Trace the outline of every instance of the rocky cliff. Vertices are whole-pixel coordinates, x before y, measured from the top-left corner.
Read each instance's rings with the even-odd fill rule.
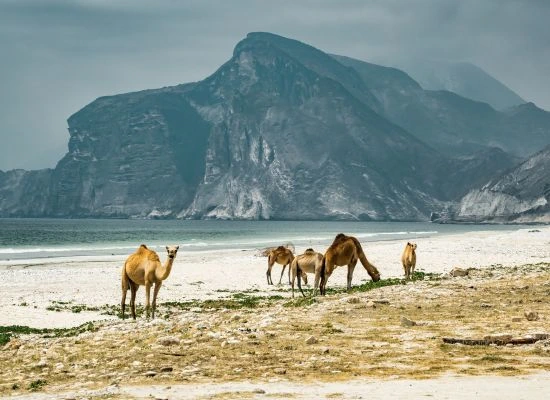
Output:
[[[427,92],[402,71],[329,55],[303,43],[267,33],[252,33],[236,45],[232,58],[205,80],[195,83],[100,98],[68,118],[70,138],[68,152],[53,170],[35,171],[10,171],[0,173],[0,216],[108,217],[169,218],[426,220],[432,210],[443,208],[481,182],[510,167],[525,150],[511,145],[523,134],[532,139],[522,141],[527,147],[550,142],[550,129],[545,124],[549,114],[533,106],[505,114],[497,112],[490,107],[446,92]],[[494,134],[505,121],[529,121],[526,129],[509,130]]]
[[[526,222],[550,222],[550,145],[528,159],[512,170],[491,182],[478,189],[474,189],[464,196],[460,202],[454,219],[458,221],[494,221],[501,222],[505,221]]]

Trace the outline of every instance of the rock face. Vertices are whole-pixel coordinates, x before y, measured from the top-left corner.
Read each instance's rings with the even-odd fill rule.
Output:
[[[236,46],[232,58],[205,80],[195,83],[99,98],[69,118],[69,151],[53,170],[0,172],[0,216],[270,219],[427,220],[431,211],[443,208],[482,182],[512,166],[520,155],[543,142],[550,143],[549,115],[533,105],[506,113],[499,113],[487,105],[462,98],[451,93],[426,91],[402,71],[330,55],[297,41],[266,33],[251,33]],[[494,134],[505,125],[517,120],[516,129]],[[527,135],[531,140],[519,139]]]
[[[528,159],[517,167],[494,181],[488,183],[481,188],[470,191],[460,202],[454,219],[461,221],[505,221],[528,222],[550,222],[550,208],[549,204],[550,198],[550,145]]]

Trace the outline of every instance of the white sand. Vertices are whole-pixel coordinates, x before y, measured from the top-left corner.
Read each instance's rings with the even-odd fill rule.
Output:
[[[261,383],[234,382],[219,384],[190,384],[166,386],[155,385],[145,386],[112,386],[102,389],[50,394],[38,393],[9,397],[20,400],[46,400],[64,398],[84,398],[95,399],[115,395],[133,399],[208,399],[220,395],[224,398],[271,399],[324,399],[322,398],[383,400],[392,399],[424,399],[429,398],[441,400],[445,399],[524,400],[547,399],[550,392],[550,372],[518,377],[479,376],[469,377],[446,376],[424,380],[356,380],[344,382],[299,384],[280,380]]]
[[[87,321],[108,318],[96,312],[83,312],[79,313],[46,311],[46,307],[57,301],[96,306],[120,304],[120,270],[126,257],[112,256],[98,259],[80,259],[74,263],[63,260],[51,260],[46,263],[34,265],[4,262],[0,267],[1,278],[0,283],[0,325],[26,325],[36,327],[62,327],[78,325]],[[550,227],[537,227],[508,232],[479,232],[417,239],[417,270],[442,273],[447,272],[454,267],[480,267],[500,264],[509,266],[550,261]],[[267,286],[265,273],[267,265],[266,258],[256,256],[257,251],[228,250],[205,252],[179,252],[171,274],[160,291],[159,302],[210,298],[227,296],[229,291],[260,290],[263,294],[279,287]],[[378,267],[384,277],[397,277],[403,274],[400,257],[407,239],[395,241],[363,242],[363,247],[370,261]],[[328,286],[341,286],[345,284],[346,267],[340,267],[330,278]],[[365,270],[359,264],[355,269],[354,284],[369,278]],[[277,264],[273,269],[273,280],[278,283],[281,267]],[[138,292],[138,303],[144,302],[144,288]],[[317,251],[323,252],[328,245],[316,246]],[[306,248],[296,248],[298,254]],[[165,254],[160,254],[161,260],[165,261]]]

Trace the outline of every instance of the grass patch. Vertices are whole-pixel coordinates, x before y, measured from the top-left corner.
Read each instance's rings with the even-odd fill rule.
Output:
[[[37,391],[47,384],[48,383],[44,380],[40,379],[33,381],[29,384],[28,389],[30,391]]]
[[[317,301],[315,297],[298,297],[298,298],[288,301],[283,304],[284,307],[302,307],[311,305],[317,303]]]
[[[9,342],[11,339],[11,333],[0,333],[0,346],[2,346]]]
[[[73,313],[79,313],[83,311],[92,311],[97,312],[101,310],[99,307],[88,306],[84,304],[71,304],[72,302],[57,301],[53,301],[52,304],[45,308],[47,309],[45,310],[58,312],[65,311],[69,311]],[[105,304],[104,308],[109,308],[111,307]]]
[[[85,332],[98,330],[91,322],[90,322],[73,328],[45,328],[41,329],[18,325],[4,326],[0,326],[0,344],[6,344],[14,335],[35,334],[40,334],[44,338],[67,337],[76,336]]]
[[[504,358],[500,356],[496,355],[488,354],[489,355],[485,355],[478,360],[476,361],[483,362],[498,362],[503,363],[501,362],[506,362],[508,361]]]
[[[161,304],[163,307],[189,310],[195,307],[203,309],[215,310],[222,309],[251,309],[256,308],[276,302],[285,299],[285,297],[280,295],[264,296],[259,296],[251,295],[247,293],[240,292],[233,294],[229,297],[217,299],[197,300],[181,302],[165,302]]]

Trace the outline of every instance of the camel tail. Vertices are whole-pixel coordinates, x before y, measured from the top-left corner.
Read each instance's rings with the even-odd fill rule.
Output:
[[[356,247],[358,253],[359,259],[361,263],[371,277],[373,281],[377,282],[380,278],[380,274],[377,268],[372,264],[368,261],[360,243],[355,237],[351,237]]]

